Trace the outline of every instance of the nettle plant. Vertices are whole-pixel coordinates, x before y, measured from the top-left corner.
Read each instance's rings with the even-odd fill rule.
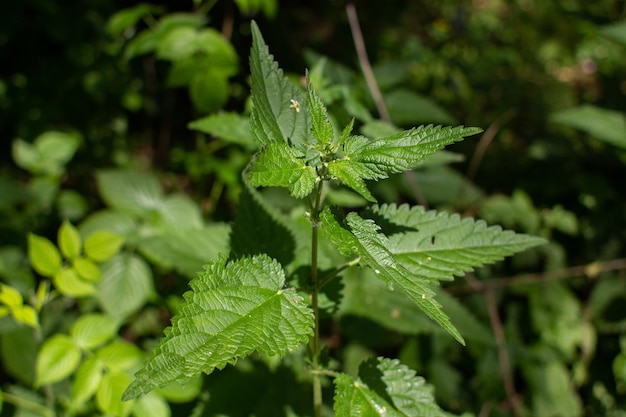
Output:
[[[331,296],[325,292],[337,283],[346,271],[360,266],[369,269],[392,290],[402,293],[463,345],[463,338],[436,300],[433,287],[482,265],[542,243],[542,239],[487,226],[484,222],[419,207],[374,204],[359,213],[342,211],[324,203],[330,187],[337,183],[347,186],[372,203],[377,203],[366,184],[365,180],[380,180],[412,168],[445,146],[480,132],[479,128],[423,126],[375,140],[353,134],[353,122],[337,133],[308,77],[305,93],[289,81],[270,54],[257,26],[252,23],[253,44],[250,57],[253,107],[250,122],[252,134],[260,149],[243,174],[248,186],[242,197],[242,205],[257,205],[259,210],[243,206],[231,234],[231,255],[209,263],[190,283],[191,290],[184,295],[184,302],[152,354],[123,395],[124,401],[137,398],[156,388],[187,380],[203,372],[208,374],[255,352],[262,356],[283,356],[288,351],[306,353],[313,394],[313,416],[321,416],[329,407],[322,398],[323,388],[332,379],[334,383],[334,411],[336,416],[389,416],[448,415],[436,404],[431,390],[415,372],[395,359],[377,358],[363,361],[356,376],[340,372],[327,357],[321,338],[320,317]],[[308,249],[308,256],[281,257],[281,245],[270,226],[264,227],[260,222],[281,223],[253,187],[286,187],[292,196],[307,203],[308,242],[297,236],[296,254]],[[343,262],[329,267],[320,247],[331,245],[342,255]]]

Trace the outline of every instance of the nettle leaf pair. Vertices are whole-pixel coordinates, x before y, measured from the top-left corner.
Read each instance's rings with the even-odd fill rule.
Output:
[[[404,131],[382,139],[372,140],[352,133],[353,122],[337,133],[308,77],[305,94],[287,79],[269,53],[257,26],[252,23],[253,45],[250,61],[252,77],[253,110],[250,121],[253,135],[260,149],[245,172],[249,185],[286,187],[293,197],[305,199],[308,204],[312,230],[311,282],[311,304],[286,284],[284,265],[264,254],[233,260],[221,259],[208,265],[190,284],[191,290],[184,295],[185,302],[151,357],[124,394],[124,399],[134,398],[155,388],[221,368],[255,351],[265,355],[281,355],[290,350],[297,350],[310,339],[314,383],[320,372],[317,294],[326,282],[317,280],[317,235],[322,232],[348,260],[348,265],[360,264],[370,268],[389,286],[401,291],[460,342],[464,343],[461,335],[435,300],[432,286],[480,266],[541,243],[541,239],[489,227],[483,222],[409,206],[374,205],[361,213],[344,213],[323,205],[322,192],[325,183],[337,181],[351,188],[371,202],[376,201],[366,186],[365,180],[378,180],[415,167],[427,157],[447,145],[479,132],[478,128],[426,126]],[[381,358],[364,364],[357,378],[343,374],[335,374],[335,411],[338,416],[361,415],[442,415],[420,378],[396,361]],[[314,396],[314,408],[319,416],[321,391]],[[331,274],[336,279],[344,265]]]

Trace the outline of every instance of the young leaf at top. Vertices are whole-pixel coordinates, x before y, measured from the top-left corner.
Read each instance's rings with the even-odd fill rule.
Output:
[[[463,338],[436,301],[434,299],[435,292],[427,286],[428,281],[415,276],[397,262],[387,248],[389,244],[387,237],[378,232],[379,228],[372,220],[362,218],[355,213],[349,213],[346,219],[348,228],[344,228],[336,219],[329,209],[325,208],[321,215],[322,226],[331,240],[338,248],[343,255],[355,254],[361,257],[361,262],[374,270],[377,276],[385,282],[392,288],[398,287],[412,300],[417,304],[420,309],[457,339],[460,343],[464,344]]]
[[[321,99],[317,94],[313,88],[308,72],[307,73],[306,77],[307,87],[307,102],[311,113],[312,129],[311,127],[312,135],[323,145],[331,144],[330,143],[333,138],[334,132],[333,127],[328,117],[327,110]]]
[[[285,187],[289,189],[292,196],[296,198],[301,198],[305,197],[311,193],[315,185],[317,177],[317,171],[311,166],[307,165],[303,154],[298,150],[283,142],[278,142],[267,145],[253,160],[249,173],[248,180],[250,185],[255,186],[276,186]]]
[[[267,46],[256,23],[252,21],[251,26],[253,42],[250,58],[253,110],[252,108],[250,123],[253,136],[260,147],[276,142],[283,142],[292,144],[302,152],[306,152],[306,145],[310,139],[310,116],[306,102],[302,93],[283,74],[277,63],[270,54]]]
[[[341,374],[335,381],[335,403],[334,407],[336,417],[376,416],[397,417],[421,416],[436,417],[446,417],[452,415],[445,412],[436,404],[432,390],[425,382],[424,378],[416,375],[414,371],[398,361],[379,357],[365,362],[360,366],[358,379],[354,379],[346,374]]]
[[[314,321],[312,311],[294,289],[284,289],[285,275],[281,265],[264,254],[228,263],[224,259],[208,264],[198,277],[190,282],[191,290],[184,295],[185,301],[179,312],[172,320],[172,326],[165,330],[165,337],[155,348],[151,357],[124,393],[123,400],[133,399],[158,387],[162,387],[177,381],[188,379],[201,372],[210,373],[216,368],[221,369],[226,365],[235,363],[237,358],[247,356],[255,350],[264,355],[283,355],[285,351],[297,349],[301,343],[306,342],[312,332]]]
[[[346,139],[342,149],[345,156],[329,163],[328,168],[330,173],[370,201],[375,201],[365,186],[362,180],[367,179],[374,180],[386,178],[391,174],[398,173],[415,167],[426,158],[445,146],[454,142],[461,141],[464,137],[473,135],[480,132],[480,128],[450,127],[445,127],[429,125],[403,131],[391,136],[371,141],[363,136],[351,136]]]
[[[392,228],[401,228],[403,233],[389,233],[388,249],[393,255],[394,259],[413,274],[434,284],[440,280],[452,280],[454,275],[459,276],[477,267],[500,260],[517,252],[545,243],[542,238],[502,230],[499,226],[488,227],[484,221],[467,218],[463,219],[457,214],[450,214],[443,212],[427,211],[421,206],[411,207],[407,205],[398,206],[392,204],[371,207],[366,217],[370,217],[380,225],[388,224]]]

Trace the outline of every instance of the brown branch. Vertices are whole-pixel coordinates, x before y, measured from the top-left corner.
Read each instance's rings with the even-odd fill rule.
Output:
[[[497,305],[492,288],[487,287],[484,294],[488,310],[490,321],[497,347],[497,352],[500,374],[505,390],[507,397],[507,401],[510,406],[515,417],[521,417],[520,404],[520,398],[515,388],[511,366],[510,359],[506,345],[506,340],[501,319],[498,312]],[[466,279],[470,286],[479,288],[482,283],[475,278],[472,274],[466,274]]]
[[[392,122],[376,80],[371,66],[368,57],[359,23],[355,6],[351,3],[346,4],[346,10],[355,46],[362,71],[371,94],[381,118],[385,121],[390,123]]]
[[[609,271],[626,269],[626,258],[622,258],[604,262],[595,262],[585,265],[576,266],[557,270],[540,273],[524,274],[507,277],[497,278],[486,281],[477,281],[475,285],[465,285],[451,286],[445,289],[451,294],[463,294],[479,292],[484,292],[488,289],[504,288],[517,285],[530,284],[554,280],[565,279],[580,276],[587,276],[594,279],[600,273]]]
[[[351,3],[346,4],[346,11],[359,61],[360,66],[367,84],[369,90],[381,119],[389,123],[393,123],[374,75],[367,53],[355,6]],[[418,203],[428,209],[428,204],[419,186],[414,172],[410,171],[406,171],[404,175],[408,185]]]

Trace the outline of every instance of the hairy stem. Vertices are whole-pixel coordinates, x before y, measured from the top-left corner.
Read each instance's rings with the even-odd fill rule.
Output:
[[[313,385],[314,417],[321,417],[322,399],[322,390],[319,369],[320,371],[320,343],[319,312],[318,295],[320,287],[318,272],[318,246],[319,216],[321,208],[323,181],[320,181],[315,191],[314,200],[311,209],[310,217],[312,226],[311,257],[311,280],[312,292],[311,297],[312,307],[314,314],[314,334],[310,341],[310,346],[313,371]]]

